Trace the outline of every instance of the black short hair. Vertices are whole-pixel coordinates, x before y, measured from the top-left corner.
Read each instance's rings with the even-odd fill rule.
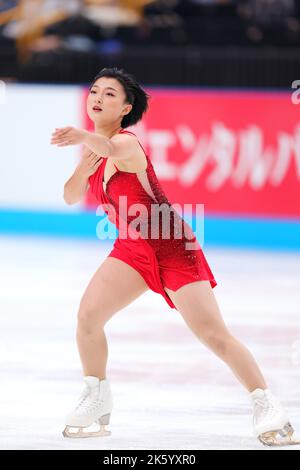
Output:
[[[95,77],[92,84],[98,79],[102,77],[108,77],[117,79],[121,84],[125,92],[126,97],[126,101],[133,106],[131,110],[128,114],[123,117],[121,124],[122,128],[126,128],[135,124],[142,119],[143,114],[147,111],[148,107],[148,101],[150,97],[142,88],[132,74],[126,73],[123,69],[119,69],[116,67],[108,67],[102,69]]]

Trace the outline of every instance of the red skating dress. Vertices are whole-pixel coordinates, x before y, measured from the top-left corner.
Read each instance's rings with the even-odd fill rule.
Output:
[[[149,157],[144,150],[148,162],[146,170],[136,173],[119,170],[115,165],[117,171],[111,176],[104,189],[104,171],[107,158],[103,158],[102,162],[95,173],[89,177],[90,191],[108,215],[108,219],[115,224],[119,232],[109,255],[124,261],[139,272],[151,290],[162,295],[171,308],[177,309],[164,289],[166,287],[174,291],[187,283],[203,280],[209,280],[212,287],[217,285],[210,268],[199,244],[191,228],[175,210],[170,210],[171,206],[158,180]],[[162,217],[152,217],[159,212],[152,212],[154,207],[160,210]],[[122,128],[119,133],[135,134]],[[164,225],[162,219],[171,221]],[[134,224],[139,219],[140,225]]]

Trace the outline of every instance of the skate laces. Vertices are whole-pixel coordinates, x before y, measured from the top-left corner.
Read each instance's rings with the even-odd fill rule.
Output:
[[[85,388],[80,396],[78,405],[76,407],[76,411],[92,411],[96,409],[99,405],[98,396],[98,392],[97,394],[93,393],[93,390],[87,385],[85,385]],[[94,395],[93,397],[90,395]]]
[[[90,396],[92,395],[92,389],[87,385],[86,384],[85,388],[80,396],[78,405],[76,406],[76,410],[83,410],[81,411],[88,409],[95,408],[97,403],[97,395],[94,397]]]
[[[263,397],[254,397],[254,416],[256,420],[261,419],[266,419],[273,418],[278,412],[278,410],[280,406],[278,402],[274,399],[267,396]]]

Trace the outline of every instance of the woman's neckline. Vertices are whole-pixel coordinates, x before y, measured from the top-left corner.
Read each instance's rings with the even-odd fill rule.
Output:
[[[147,155],[139,141],[139,144],[143,151],[145,155],[147,161],[147,165],[145,169],[141,171],[137,172],[132,172],[118,169],[118,170],[114,172],[106,183],[105,183],[104,178],[104,174],[106,165],[108,158],[104,159],[105,161],[104,168],[103,166],[102,181],[102,189],[106,195],[108,183],[109,184],[110,183],[114,176],[118,174],[119,173],[123,173],[132,175],[136,175],[144,173],[148,173],[147,172],[149,168],[149,160]],[[120,129],[118,133],[119,133],[126,130],[122,128],[123,129]],[[105,184],[105,190],[103,188],[103,184]],[[131,131],[126,131],[129,132]]]

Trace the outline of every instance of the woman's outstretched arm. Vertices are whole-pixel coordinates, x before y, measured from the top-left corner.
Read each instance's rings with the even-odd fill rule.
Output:
[[[131,159],[139,145],[136,136],[125,134],[117,134],[110,138],[103,135],[72,127],[67,127],[58,129],[52,134],[51,143],[60,147],[83,144],[92,151],[106,158],[110,158],[114,160],[122,160]]]

